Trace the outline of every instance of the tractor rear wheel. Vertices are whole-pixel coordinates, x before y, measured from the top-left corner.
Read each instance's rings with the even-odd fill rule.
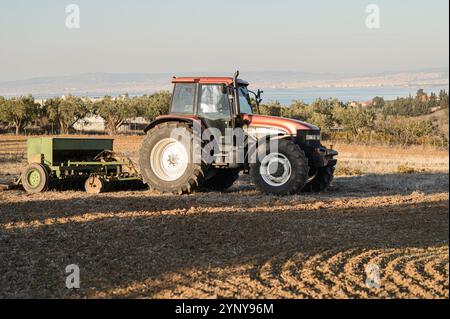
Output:
[[[140,162],[141,174],[144,181],[152,189],[162,193],[183,194],[187,194],[192,192],[202,183],[206,167],[204,163],[201,159],[194,161],[194,135],[192,129],[188,126],[184,124],[175,122],[166,122],[155,126],[155,127],[149,130],[141,146],[139,164]]]
[[[329,167],[316,168],[314,175],[312,175],[310,179],[305,186],[302,191],[305,192],[320,192],[324,191],[328,188],[332,181],[334,177],[335,166],[327,166]]]
[[[43,165],[39,163],[33,163],[28,165],[23,172],[21,177],[22,185],[26,192],[31,193],[36,193],[43,192],[48,189],[49,179],[49,170]]]
[[[258,154],[258,158],[256,163],[250,166],[250,173],[257,188],[264,192],[279,195],[285,195],[297,193],[303,188],[307,180],[309,170],[307,157],[301,148],[293,142],[289,140],[279,140],[277,151],[266,151]]]
[[[238,178],[239,176],[239,170],[231,169],[214,169],[213,175],[205,180],[202,185],[203,188],[215,191],[223,191],[231,187]]]

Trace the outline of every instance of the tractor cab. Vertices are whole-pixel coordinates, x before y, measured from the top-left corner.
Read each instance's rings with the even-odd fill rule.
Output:
[[[244,114],[252,115],[253,113],[248,90],[247,91],[248,82],[230,77],[182,77],[173,79],[174,86],[171,106],[169,114],[173,116],[186,116],[200,118],[207,128],[217,128],[224,135],[226,128],[232,128],[241,127],[243,123],[242,119]]]

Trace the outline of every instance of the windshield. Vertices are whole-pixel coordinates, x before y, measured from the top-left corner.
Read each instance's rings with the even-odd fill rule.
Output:
[[[252,109],[250,102],[250,99],[247,87],[243,86],[239,86],[239,96],[240,112],[243,114],[253,114]]]

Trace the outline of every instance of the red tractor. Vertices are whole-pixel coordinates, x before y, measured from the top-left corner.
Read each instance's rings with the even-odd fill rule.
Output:
[[[301,191],[310,192],[320,192],[328,187],[333,178],[337,152],[321,145],[321,133],[318,127],[298,120],[269,116],[257,115],[262,91],[253,92],[248,90],[249,83],[238,78],[239,71],[232,77],[173,77],[174,88],[169,115],[159,116],[145,128],[146,136],[140,149],[140,163],[142,179],[153,189],[162,193],[185,194],[200,188],[222,191],[230,187],[237,179],[241,171],[250,175],[257,188],[264,192],[279,195],[293,194]],[[242,132],[241,136],[234,133],[230,136],[229,132]],[[197,157],[194,153],[202,155]]]

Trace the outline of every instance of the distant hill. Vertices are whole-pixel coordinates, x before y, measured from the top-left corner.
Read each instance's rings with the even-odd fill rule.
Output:
[[[158,90],[171,88],[170,80],[174,75],[178,76],[193,75],[197,76],[208,75],[224,75],[224,73],[215,73],[193,72],[192,73],[164,74],[124,73],[87,73],[63,76],[43,77],[14,81],[0,82],[0,95],[9,96],[31,94],[42,97],[67,94],[86,95],[92,96],[109,94],[115,95],[127,92],[131,94],[148,94]],[[348,74],[275,71],[247,72],[241,72],[242,78],[250,81],[253,87],[270,89],[293,88],[341,88],[364,87],[423,87],[440,85],[449,86],[449,72],[448,68],[427,69],[401,72],[389,72],[366,74]]]

